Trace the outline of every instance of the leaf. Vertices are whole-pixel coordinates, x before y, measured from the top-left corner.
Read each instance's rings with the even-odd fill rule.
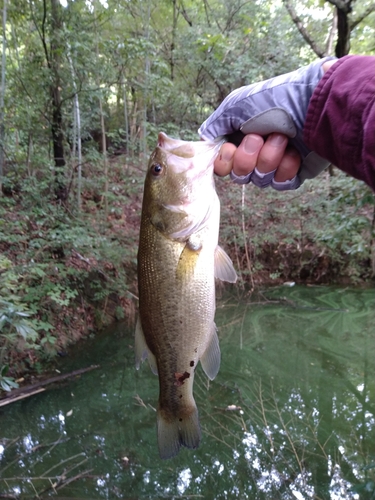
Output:
[[[32,327],[27,324],[23,323],[19,323],[19,324],[14,325],[16,329],[18,334],[20,334],[26,341],[28,337],[32,340],[36,340],[38,338],[38,334]]]
[[[31,271],[31,273],[39,277],[43,278],[46,274],[44,270],[39,266],[35,266]]]
[[[53,325],[45,321],[34,320],[33,323],[34,326],[36,330],[43,330],[47,332],[54,328]]]
[[[4,315],[0,317],[0,333],[3,330],[4,326],[8,321],[8,318]]]
[[[9,392],[13,389],[19,387],[19,385],[15,382],[13,378],[7,377],[3,377],[5,378],[0,379],[0,384],[3,390]]]
[[[29,317],[30,315],[30,313],[28,313],[21,311],[15,311],[15,315],[23,317]]]
[[[1,379],[0,382],[0,384],[3,390],[9,392],[11,389],[10,385],[9,385],[5,379]]]
[[[7,377],[6,379],[8,384],[11,388],[18,388],[19,386],[17,382],[12,378]]]
[[[0,376],[2,377],[6,377],[4,376],[8,373],[9,369],[9,365],[6,365],[2,366],[2,367],[0,371]]]

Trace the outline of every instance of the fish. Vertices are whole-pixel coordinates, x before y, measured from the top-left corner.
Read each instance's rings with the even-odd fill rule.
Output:
[[[159,398],[157,410],[157,434],[160,459],[173,458],[183,446],[194,449],[200,445],[201,431],[197,407],[193,395],[194,374],[199,362],[209,379],[213,380],[219,371],[221,355],[215,321],[215,278],[235,283],[237,275],[230,258],[218,244],[220,216],[220,203],[215,188],[213,163],[223,142],[195,141],[184,141],[171,138],[160,131],[157,146],[150,156],[144,186],[138,253],[139,314],[135,332],[135,359],[136,369],[147,358],[152,371],[159,376]]]

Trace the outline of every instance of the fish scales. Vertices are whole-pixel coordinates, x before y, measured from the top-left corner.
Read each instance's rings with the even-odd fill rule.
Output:
[[[215,250],[217,246],[220,210],[218,197],[214,188],[212,162],[218,146],[210,144],[203,147],[210,153],[199,160],[207,164],[198,167],[201,192],[194,185],[196,179],[189,170],[194,171],[195,144],[172,140],[160,134],[158,147],[151,156],[145,183],[138,256],[139,316],[136,332],[136,366],[147,356],[152,370],[159,375],[158,435],[159,453],[162,458],[169,458],[175,455],[182,445],[192,448],[199,446],[201,435],[197,409],[193,396],[194,373],[199,361],[210,378],[214,378],[219,368],[220,353],[214,321],[215,307]],[[221,279],[235,280],[236,275],[227,256],[221,270]],[[179,143],[179,154],[168,153],[165,145]],[[162,165],[162,174],[155,172]],[[197,149],[202,149],[202,143],[198,143]],[[188,148],[193,148],[193,154],[189,153]],[[222,250],[219,254],[223,259]]]
[[[170,418],[184,414],[187,408],[193,408],[192,391],[194,372],[205,346],[205,341],[209,335],[211,326],[214,320],[214,299],[215,295],[213,265],[213,260],[207,252],[207,259],[202,252],[194,270],[194,279],[186,279],[190,273],[177,275],[176,270],[185,244],[176,244],[169,241],[157,241],[166,239],[160,232],[153,230],[151,225],[151,231],[147,231],[147,239],[153,248],[163,247],[163,258],[156,252],[150,252],[150,258],[144,259],[140,255],[140,260],[143,264],[140,269],[140,302],[140,314],[143,319],[142,326],[144,331],[164,332],[162,337],[155,335],[147,337],[147,345],[158,361],[158,370],[161,388],[160,399],[160,406]],[[189,380],[185,380],[182,385],[176,385],[176,373],[189,373]]]

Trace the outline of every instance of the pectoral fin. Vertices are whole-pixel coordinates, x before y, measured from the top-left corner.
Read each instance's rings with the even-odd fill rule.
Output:
[[[216,376],[219,370],[220,366],[220,351],[219,342],[216,329],[216,326],[213,322],[212,327],[211,338],[204,353],[200,359],[201,364],[204,371],[210,380],[213,380]]]
[[[232,282],[230,283],[235,283],[237,279],[237,275],[230,258],[223,249],[218,245],[215,250],[214,261],[215,259],[215,277],[223,281]]]
[[[140,367],[140,364],[148,357],[149,364],[152,371],[156,376],[158,373],[156,359],[155,357],[147,346],[143,331],[141,324],[140,318],[138,317],[136,326],[135,335],[135,362],[137,371]]]
[[[190,279],[193,276],[200,250],[202,244],[198,240],[194,240],[190,241],[189,239],[182,250],[176,270],[176,275],[179,279],[186,280]]]

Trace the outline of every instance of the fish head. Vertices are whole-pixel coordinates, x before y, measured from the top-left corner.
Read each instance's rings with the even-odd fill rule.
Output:
[[[171,238],[184,240],[202,227],[208,218],[214,203],[217,199],[213,176],[213,163],[223,142],[195,141],[185,141],[173,139],[163,133],[159,133],[157,146],[151,155],[146,176],[144,194],[144,210],[147,210],[152,224]]]

